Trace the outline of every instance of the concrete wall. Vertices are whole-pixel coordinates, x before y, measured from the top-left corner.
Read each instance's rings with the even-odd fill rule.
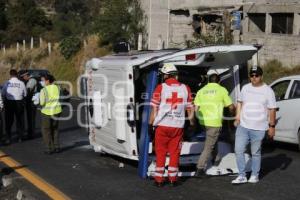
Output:
[[[144,35],[146,43],[144,46],[145,47],[149,49],[159,49],[158,46],[160,42],[158,42],[161,37],[162,42],[167,43],[168,37],[169,22],[168,19],[168,0],[142,0],[141,5],[144,10],[147,17],[146,23],[147,31],[147,35]]]
[[[276,35],[258,34],[250,33],[248,34],[244,34],[243,37],[243,43],[246,44],[252,44],[257,42],[258,43],[263,45],[262,49],[258,52],[259,59],[258,61],[260,65],[264,65],[267,61],[271,60],[276,59],[285,64],[286,65],[296,65],[300,64],[300,41],[299,36],[284,36]]]
[[[296,65],[300,64],[300,37],[299,33],[300,25],[300,15],[299,17],[300,9],[300,2],[290,1],[279,1],[271,0],[263,2],[273,2],[273,4],[262,4],[261,5],[262,1],[258,1],[259,4],[244,5],[243,10],[244,14],[243,27],[243,31],[242,40],[244,44],[252,44],[257,43],[263,45],[262,49],[259,52],[259,64],[263,65],[269,60],[277,59],[285,65]],[[288,34],[272,33],[272,13],[292,13],[294,17],[293,24],[293,34]],[[253,24],[247,15],[250,13],[258,13],[265,14],[266,18],[265,23],[265,31],[263,32],[253,30]]]
[[[193,35],[194,31],[191,25],[192,20],[191,17],[187,17],[182,15],[176,16],[178,15],[171,14],[170,17],[170,27],[169,46],[171,48],[183,48],[186,46],[185,41],[193,38]]]

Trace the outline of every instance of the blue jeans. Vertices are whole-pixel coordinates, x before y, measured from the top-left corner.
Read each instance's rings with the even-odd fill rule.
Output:
[[[246,172],[245,170],[246,166],[245,157],[244,153],[245,153],[247,145],[251,143],[252,164],[251,169],[252,167],[252,175],[258,176],[259,174],[261,163],[261,145],[266,131],[248,129],[241,126],[238,126],[237,131],[236,129],[235,148],[236,160],[239,172],[239,175],[246,176]]]

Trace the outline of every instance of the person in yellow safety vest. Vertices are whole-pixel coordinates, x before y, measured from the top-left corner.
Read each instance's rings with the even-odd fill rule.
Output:
[[[40,105],[42,106],[41,113],[42,113],[41,118],[42,134],[44,142],[46,146],[45,154],[59,153],[60,151],[58,132],[59,118],[62,109],[60,101],[60,87],[54,84],[54,80],[55,80],[53,76],[49,74],[46,74],[41,77],[41,83],[44,87],[40,93]]]
[[[218,74],[214,73],[209,76],[209,83],[198,91],[194,100],[196,115],[198,119],[202,129],[204,129],[206,133],[206,137],[205,141],[204,148],[199,158],[197,165],[197,169],[194,177],[203,178],[207,175],[205,169],[207,165],[208,160],[213,152],[215,154],[213,157],[215,158],[217,151],[217,145],[216,144],[221,131],[222,126],[223,114],[224,107],[228,107],[231,113],[234,113],[235,108],[229,95],[227,90],[219,84],[220,78]]]

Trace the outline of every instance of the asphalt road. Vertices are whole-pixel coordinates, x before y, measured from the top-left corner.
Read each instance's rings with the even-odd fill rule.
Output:
[[[75,117],[70,120],[62,122],[60,127],[61,139],[63,150],[60,154],[46,155],[43,154],[43,146],[39,131],[35,139],[19,143],[15,143],[9,146],[4,146],[0,147],[1,150],[31,170],[66,194],[66,195],[75,200],[82,200],[109,199],[118,200],[123,199],[138,200],[147,199],[151,200],[156,199],[203,199],[218,200],[222,199],[239,200],[249,200],[253,199],[266,200],[295,200],[300,198],[300,152],[298,152],[296,145],[291,145],[276,143],[269,145],[264,145],[264,149],[262,163],[262,174],[261,181],[257,184],[248,184],[237,186],[231,185],[232,176],[213,177],[205,180],[190,178],[186,179],[182,179],[182,185],[175,188],[168,187],[160,188],[153,187],[153,180],[144,180],[139,178],[137,174],[137,163],[121,159],[117,157],[95,153],[89,145],[87,132],[78,126]],[[38,200],[49,199],[44,195],[40,195]],[[124,168],[119,168],[120,161],[125,163]],[[33,193],[36,190],[31,189]]]

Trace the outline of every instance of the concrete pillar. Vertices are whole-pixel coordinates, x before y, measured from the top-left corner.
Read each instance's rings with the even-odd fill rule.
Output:
[[[50,55],[52,51],[51,44],[49,41],[48,46],[48,54]]]
[[[266,17],[265,28],[266,29],[265,32],[267,34],[271,34],[272,32],[272,15],[271,17],[270,13],[266,13]]]
[[[249,32],[249,20],[248,13],[244,12],[243,15],[244,13],[244,18],[242,22],[243,35],[244,34]]]
[[[143,44],[142,46],[143,42],[143,38],[142,33],[139,33],[138,38],[138,49],[140,52],[143,48]]]
[[[33,49],[34,44],[33,37],[31,37],[30,49]]]
[[[86,50],[88,44],[86,38],[83,42],[84,49]]]
[[[23,51],[27,50],[26,49],[26,42],[27,41],[23,40]]]
[[[294,13],[293,29],[293,35],[299,35],[300,23],[300,17],[299,13]]]
[[[240,30],[234,30],[232,34],[233,34],[233,43],[236,44],[240,44]]]
[[[41,48],[43,44],[43,40],[40,36],[39,40],[39,44]]]

